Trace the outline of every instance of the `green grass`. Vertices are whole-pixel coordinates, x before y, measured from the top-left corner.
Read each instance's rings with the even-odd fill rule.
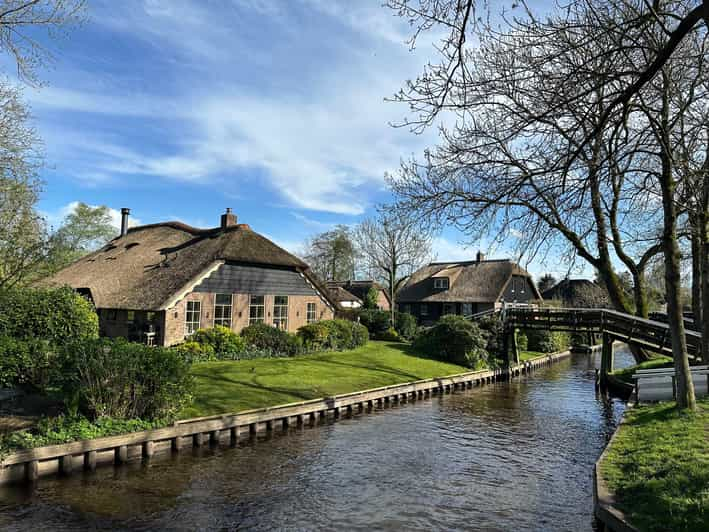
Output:
[[[633,366],[613,371],[613,375],[625,382],[632,384],[634,383],[632,376],[637,370],[646,369],[652,369],[668,367],[673,367],[673,358],[661,355]]]
[[[650,531],[670,530],[677,531],[707,531],[709,527],[709,398],[698,401],[699,409],[697,413],[679,412],[673,403],[661,403],[657,405],[634,408],[627,413],[626,422],[619,430],[601,467],[601,472],[610,490],[614,492],[619,506],[639,529]]]
[[[528,361],[529,360],[542,356],[550,354],[551,353],[546,353],[534,351],[522,351],[522,349],[519,353],[519,358],[520,362]]]
[[[195,401],[181,413],[181,418],[187,418],[234,412],[306,400],[427,378],[438,377],[469,371],[467,368],[416,356],[407,344],[372,341],[365,346],[351,351],[321,353],[296,357],[234,361],[205,362],[193,365],[192,372],[196,379]]]

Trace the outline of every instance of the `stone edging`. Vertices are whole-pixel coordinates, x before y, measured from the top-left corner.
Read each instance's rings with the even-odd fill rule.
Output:
[[[21,450],[3,457],[0,461],[0,484],[25,481],[34,482],[41,476],[58,473],[67,475],[76,469],[94,470],[99,463],[121,464],[134,459],[149,459],[158,453],[176,452],[188,445],[199,447],[206,443],[217,444],[224,440],[234,445],[245,435],[252,436],[261,431],[272,431],[277,423],[285,429],[292,424],[303,426],[306,422],[313,425],[329,416],[335,419],[340,418],[342,408],[348,416],[357,408],[359,412],[370,411],[376,406],[426,398],[434,395],[508,379],[554,363],[571,355],[569,350],[534,358],[509,368],[477,371],[443,377],[427,379],[306,401],[258,409],[178,421],[171,426],[131,433]]]
[[[601,455],[594,465],[593,480],[593,490],[594,512],[595,518],[604,525],[606,530],[617,532],[638,532],[638,529],[629,523],[624,513],[615,506],[615,498],[613,493],[609,490],[601,472],[601,464],[605,459],[618,433],[625,422],[626,418],[626,413],[634,406],[628,402],[624,413],[618,426]]]

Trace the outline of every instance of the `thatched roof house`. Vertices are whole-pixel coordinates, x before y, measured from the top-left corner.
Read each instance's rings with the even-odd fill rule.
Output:
[[[99,250],[84,257],[44,281],[48,285],[68,285],[90,296],[98,311],[102,333],[109,336],[125,336],[137,340],[150,337],[155,343],[169,345],[181,341],[196,329],[219,324],[238,330],[253,322],[262,321],[291,330],[316,319],[332,317],[336,303],[302,261],[244,224],[238,224],[235,215],[227,209],[218,228],[198,229],[179,222],[168,222],[127,228],[128,212],[124,212],[122,234]]]
[[[564,307],[573,308],[602,308],[608,305],[609,301],[606,289],[594,281],[586,279],[573,279],[565,278],[552,287],[544,291],[542,295],[545,300],[555,300],[560,302]]]
[[[421,268],[412,275],[396,296],[399,310],[416,315],[421,323],[431,322],[446,314],[457,314],[468,315],[501,306],[503,301],[522,303],[542,299],[530,274],[523,268],[509,260],[487,260],[479,253],[475,261],[451,262],[435,262]]]
[[[344,309],[354,309],[362,307],[363,301],[353,294],[335,283],[327,282],[326,285],[333,299],[336,300],[339,306]]]
[[[371,280],[349,280],[347,281],[328,281],[327,287],[332,291],[344,290],[355,297],[352,303],[359,301],[361,307],[364,303],[370,290],[373,288],[377,291],[377,309],[389,311],[391,307],[391,302],[386,290],[378,282]],[[354,304],[352,305],[343,305],[349,308],[357,308]]]

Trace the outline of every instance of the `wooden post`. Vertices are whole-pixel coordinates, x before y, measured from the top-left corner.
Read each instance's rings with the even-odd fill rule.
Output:
[[[127,462],[128,458],[128,449],[126,445],[122,445],[114,449],[114,462],[117,464],[121,464]]]
[[[181,437],[177,436],[171,439],[171,451],[174,452],[179,452],[181,448]]]
[[[25,473],[27,481],[34,482],[38,479],[39,475],[39,463],[36,459],[26,463],[25,468]]]
[[[202,446],[203,442],[203,434],[201,433],[197,433],[193,434],[193,447],[198,447]]]
[[[212,445],[218,445],[220,440],[220,431],[218,430],[214,430],[210,432],[210,436],[209,437],[211,446]]]
[[[96,451],[87,451],[84,455],[84,469],[90,471],[94,471],[96,468],[96,455],[97,455]]]
[[[608,333],[604,332],[602,338],[602,347],[601,364],[600,381],[601,387],[606,387],[608,374],[613,371],[614,363],[613,340]]]
[[[231,427],[230,430],[230,441],[231,445],[236,445],[238,442],[239,437],[240,433],[239,427]]]
[[[66,455],[59,458],[59,472],[64,475],[71,475],[73,468],[73,455]]]
[[[151,458],[154,454],[154,442],[152,441],[147,441],[143,443],[142,448],[142,453],[145,458]]]

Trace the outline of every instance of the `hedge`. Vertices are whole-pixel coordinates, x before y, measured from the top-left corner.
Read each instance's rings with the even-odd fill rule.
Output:
[[[443,361],[473,368],[481,367],[488,364],[488,354],[485,348],[487,341],[484,334],[476,324],[459,315],[446,315],[432,326],[427,328],[421,329],[415,338],[413,343],[414,349],[423,355]]]
[[[99,332],[98,317],[91,303],[68,287],[38,289],[22,288],[0,291],[0,336],[7,336],[21,340],[45,340],[54,345],[60,345],[83,338],[97,338]]]

